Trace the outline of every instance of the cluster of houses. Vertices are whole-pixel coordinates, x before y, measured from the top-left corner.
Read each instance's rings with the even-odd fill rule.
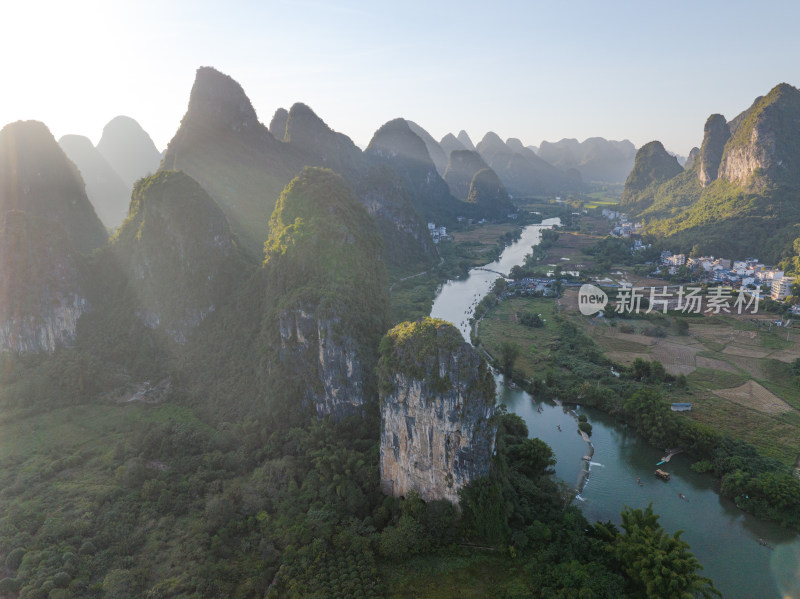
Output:
[[[624,213],[606,208],[602,210],[602,216],[614,221],[618,221],[614,226],[610,232],[611,235],[620,238],[633,240],[634,244],[631,248],[633,252],[649,248],[652,244],[644,244],[641,239],[641,235],[640,231],[643,227],[643,223],[639,222],[631,223],[628,219],[626,214]]]
[[[517,281],[509,281],[505,291],[502,296],[502,298],[516,296],[531,296],[540,294],[546,297],[556,294],[552,288],[553,279],[543,278],[524,278]]]
[[[628,219],[626,214],[621,212],[609,209],[603,209],[601,213],[603,217],[607,218],[614,221],[618,221],[611,231],[611,235],[627,239],[636,239],[640,237],[640,231],[643,227],[643,223],[639,222],[631,223]]]
[[[440,241],[450,239],[447,234],[446,227],[442,225],[438,226],[432,222],[428,222],[428,229],[433,239],[434,244]]]
[[[761,289],[770,288],[770,296],[773,300],[781,301],[791,294],[791,287],[794,281],[794,277],[786,277],[784,272],[775,268],[767,267],[756,258],[748,258],[738,261],[708,256],[693,258],[688,258],[683,254],[673,254],[669,251],[662,251],[661,256],[661,265],[668,267],[670,273],[675,274],[678,268],[685,266],[690,269],[697,279],[702,281],[719,282],[732,287],[745,287],[752,286],[761,298]]]

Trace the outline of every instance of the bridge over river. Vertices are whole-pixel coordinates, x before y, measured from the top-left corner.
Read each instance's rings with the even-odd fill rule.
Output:
[[[497,274],[497,275],[506,279],[510,277],[508,275],[503,273],[496,270],[491,269],[482,267],[475,267],[471,270],[480,270]]]

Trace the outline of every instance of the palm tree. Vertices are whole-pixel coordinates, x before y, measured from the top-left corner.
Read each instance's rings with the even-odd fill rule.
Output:
[[[645,510],[625,508],[622,513],[622,527],[624,534],[617,535],[615,554],[636,595],[650,599],[691,599],[698,596],[708,598],[722,594],[714,588],[712,580],[699,575],[702,566],[691,552],[689,544],[680,538],[683,531],[679,531],[671,537],[658,523],[658,515],[654,514],[651,503]]]

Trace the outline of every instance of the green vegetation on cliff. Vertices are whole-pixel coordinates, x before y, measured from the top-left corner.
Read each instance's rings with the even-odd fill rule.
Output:
[[[713,115],[707,120],[702,148],[687,170],[681,173],[657,141],[646,145],[637,153],[636,164],[626,184],[623,201],[629,215],[646,223],[645,233],[658,237],[660,244],[674,251],[719,255],[736,259],[754,255],[767,262],[774,262],[792,253],[791,242],[797,237],[794,225],[800,218],[800,209],[796,200],[800,176],[800,92],[788,84],[780,84],[727,124],[721,115]]]
[[[641,201],[639,195],[672,178],[684,171],[675,157],[667,153],[660,141],[652,141],[640,148],[637,152],[633,168],[629,174],[626,182],[622,200],[623,205],[637,204]]]
[[[13,210],[5,214],[0,220],[0,321],[11,319],[21,322],[28,318],[36,319],[46,316],[52,308],[62,303],[72,304],[75,300],[74,296],[83,297],[85,282],[84,261],[73,248],[62,228],[55,224],[21,211]]]
[[[373,220],[358,202],[345,182],[330,170],[306,167],[303,173],[292,181],[280,196],[270,220],[270,233],[265,245],[264,269],[269,281],[270,295],[274,297],[277,310],[309,304],[318,305],[324,313],[339,313],[364,323],[371,322],[370,329],[383,323],[387,283],[382,244]]]
[[[130,219],[110,248],[91,258],[96,312],[82,324],[77,346],[50,357],[2,356],[0,377],[0,557],[6,567],[1,587],[27,597],[89,597],[236,598],[402,596],[442,597],[442,582],[452,583],[451,597],[470,587],[486,595],[528,596],[539,593],[617,598],[640,596],[641,573],[627,575],[617,557],[629,545],[626,532],[591,527],[576,507],[565,507],[562,490],[552,477],[553,454],[543,442],[532,439],[520,418],[502,414],[493,474],[463,490],[461,512],[448,502],[388,498],[381,495],[378,475],[379,427],[374,409],[365,409],[365,416],[318,421],[304,409],[291,377],[275,376],[280,344],[266,348],[259,327],[276,327],[280,311],[311,305],[340,317],[343,331],[373,339],[372,352],[376,355],[378,325],[387,304],[380,260],[380,242],[371,220],[338,175],[309,168],[285,190],[275,212],[262,271],[252,262],[230,281],[230,295],[199,323],[184,345],[171,344],[140,321],[136,278],[128,278],[127,260],[138,259],[134,243],[147,243],[171,257],[188,250],[185,265],[211,268],[217,247],[193,246],[191,232],[216,221],[214,209],[192,194],[192,180],[178,173],[162,173],[141,183]],[[431,347],[458,348],[465,344],[453,326],[431,319],[398,327],[396,345],[410,361],[433,356]],[[691,570],[675,583],[679,591],[706,584]],[[629,542],[644,545],[664,535],[656,525]],[[290,374],[313,379],[319,364],[317,360]],[[162,379],[167,378],[161,396],[137,395]],[[677,546],[676,563],[693,565],[685,547]],[[181,208],[175,215],[151,209],[168,204]],[[171,221],[184,214],[187,227]],[[493,381],[487,369],[481,380]]]
[[[86,194],[84,182],[76,167],[67,157],[45,125],[36,121],[20,121],[6,125],[0,131],[0,219],[9,210],[20,210],[40,219],[60,225],[75,250],[86,253],[104,245],[107,238],[106,232]]]
[[[245,266],[236,241],[222,212],[198,183],[183,172],[161,171],[155,175],[138,181],[133,191],[128,216],[112,240],[113,251],[135,291],[145,323],[152,328],[162,327],[175,339],[182,342],[190,330],[211,313],[229,292]]]
[[[726,145],[722,160],[722,168],[729,179],[737,178],[740,183],[759,189],[763,184],[793,187],[800,185],[800,90],[783,82],[775,87],[765,96],[757,100],[754,105],[736,119],[736,127],[731,132],[731,141]],[[755,171],[744,171],[746,176],[739,176],[738,169],[732,164],[742,153],[749,154],[757,167]]]
[[[319,415],[333,413],[338,417],[369,402],[375,391],[374,370],[378,343],[387,326],[388,286],[381,239],[373,220],[341,177],[326,169],[307,168],[287,186],[277,203],[270,222],[270,235],[266,242],[263,278],[266,291],[262,335],[265,358],[272,364],[269,385],[290,404],[297,403],[297,395],[315,404]]]
[[[380,358],[378,368],[381,387],[385,390],[393,388],[396,374],[402,374],[414,379],[427,382],[438,392],[443,393],[451,389],[455,383],[446,373],[443,379],[440,374],[443,360],[450,360],[452,356],[463,352],[468,354],[473,350],[464,340],[460,332],[452,324],[440,319],[426,317],[413,322],[403,322],[393,328],[382,338],[379,349]],[[481,358],[478,368],[475,390],[483,393],[482,397],[494,400],[494,381],[490,371],[485,362]],[[474,376],[472,372],[461,372],[458,379],[469,380]],[[465,358],[465,367],[473,367]]]

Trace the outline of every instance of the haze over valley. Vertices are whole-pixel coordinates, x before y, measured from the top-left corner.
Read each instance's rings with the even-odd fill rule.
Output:
[[[686,3],[660,7],[583,3],[574,6],[410,4],[390,10],[358,2],[240,2],[226,7],[148,2],[68,6],[47,2],[9,6],[0,119],[0,599],[399,597],[800,598],[800,234],[800,91],[794,77],[795,5],[710,7]]]

